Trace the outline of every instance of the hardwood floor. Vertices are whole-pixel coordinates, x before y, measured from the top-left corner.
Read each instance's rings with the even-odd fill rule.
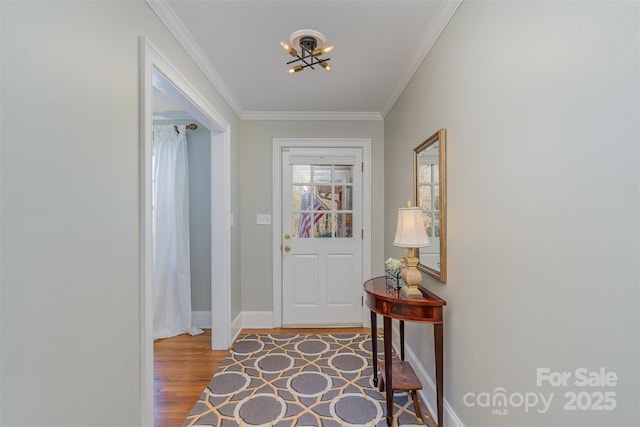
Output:
[[[211,351],[211,330],[209,329],[202,334],[194,336],[186,335],[160,340],[154,342],[154,414],[156,427],[170,427],[181,426],[192,408],[222,362],[227,354],[227,350]]]
[[[180,427],[227,354],[227,350],[211,351],[211,330],[209,329],[202,334],[196,336],[182,335],[167,339],[159,340],[154,343],[154,411],[156,427]],[[370,329],[366,328],[288,329],[243,329],[241,334],[252,333],[369,333]]]

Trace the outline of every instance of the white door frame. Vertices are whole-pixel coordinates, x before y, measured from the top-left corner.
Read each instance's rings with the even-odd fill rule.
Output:
[[[281,175],[282,161],[281,152],[284,147],[301,147],[308,148],[312,147],[329,148],[362,148],[362,159],[364,166],[362,185],[362,220],[364,235],[362,253],[362,278],[371,277],[371,147],[371,139],[367,138],[273,138],[272,157],[273,164],[272,173],[272,194],[273,232],[272,239],[273,267],[273,313],[272,321],[273,327],[282,327],[282,281],[283,277],[282,268],[282,192]],[[366,325],[369,318],[369,311],[362,308],[363,325]]]
[[[227,349],[231,342],[230,297],[231,270],[230,265],[230,218],[231,214],[230,183],[230,125],[216,110],[178,71],[146,37],[140,37],[139,43],[140,65],[140,100],[139,187],[139,216],[140,322],[140,371],[141,379],[140,414],[142,426],[153,426],[153,323],[152,282],[151,165],[153,113],[153,72],[159,72],[171,85],[168,89],[185,101],[184,109],[211,131],[211,215],[212,327],[216,328],[212,336],[212,349]]]

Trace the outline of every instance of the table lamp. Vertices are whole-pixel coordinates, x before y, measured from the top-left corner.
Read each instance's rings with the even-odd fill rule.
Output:
[[[411,202],[409,201],[406,208],[399,208],[398,211],[396,235],[395,234],[394,246],[403,247],[408,248],[408,256],[400,259],[406,267],[402,269],[401,276],[405,283],[401,290],[401,295],[407,298],[422,298],[422,293],[418,288],[422,280],[422,274],[416,269],[420,260],[414,256],[414,248],[426,247],[430,245],[423,219],[422,207],[411,207]]]

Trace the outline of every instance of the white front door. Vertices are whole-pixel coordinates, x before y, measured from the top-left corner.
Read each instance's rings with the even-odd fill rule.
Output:
[[[358,148],[292,148],[282,151],[282,278],[282,326],[318,325],[335,326],[362,325],[361,297],[362,287],[362,204],[362,150]]]

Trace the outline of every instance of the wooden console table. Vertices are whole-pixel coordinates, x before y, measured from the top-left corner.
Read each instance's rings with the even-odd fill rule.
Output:
[[[392,367],[398,363],[392,363],[392,334],[391,319],[400,320],[400,332],[401,360],[404,361],[404,321],[430,323],[434,325],[434,339],[437,403],[437,427],[443,427],[443,307],[446,302],[424,288],[420,288],[424,298],[416,298],[410,299],[402,297],[395,289],[387,287],[385,276],[369,279],[364,284],[367,305],[371,311],[371,327],[373,362],[373,384],[378,386],[377,336],[377,321],[376,314],[383,315],[384,351],[384,377],[386,396],[386,418],[388,427],[393,424],[393,390],[413,390],[420,388],[415,385],[399,384],[393,384]]]

